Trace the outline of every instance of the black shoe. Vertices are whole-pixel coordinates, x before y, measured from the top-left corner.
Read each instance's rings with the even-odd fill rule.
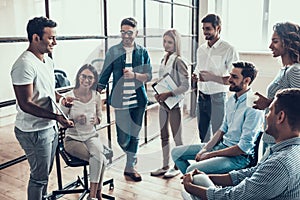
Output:
[[[125,171],[124,174],[126,176],[130,177],[133,181],[138,182],[142,180],[142,178],[140,174],[135,170],[131,171],[133,172],[129,172]]]

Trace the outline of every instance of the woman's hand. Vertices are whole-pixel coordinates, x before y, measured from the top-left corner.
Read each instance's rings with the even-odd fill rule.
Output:
[[[165,92],[167,93],[156,94],[155,96],[156,100],[160,103],[164,102],[165,100],[171,96],[173,96],[173,93],[171,92]]]
[[[73,105],[73,101],[78,100],[79,100],[79,98],[67,96],[68,97],[62,97],[61,104],[66,107],[71,108]]]
[[[254,94],[258,96],[258,100],[257,100],[253,102],[254,104],[253,108],[261,110],[264,110],[269,107],[272,101],[272,100],[269,99],[260,94],[260,93],[257,92]]]

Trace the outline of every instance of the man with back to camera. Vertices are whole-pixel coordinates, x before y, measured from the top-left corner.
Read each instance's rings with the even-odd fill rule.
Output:
[[[192,199],[196,200],[200,199],[204,200],[209,199],[232,200],[275,199],[281,199],[296,200],[300,199],[300,172],[299,168],[300,162],[300,109],[300,89],[293,88],[287,89],[277,92],[276,96],[270,106],[270,111],[266,117],[267,124],[266,133],[275,138],[276,144],[272,146],[270,155],[264,160],[254,167],[230,172],[226,174],[215,174],[207,175],[197,170],[188,174],[184,175],[183,180],[184,187],[187,192],[191,194]],[[185,193],[183,193],[184,199],[190,199]],[[217,188],[215,185],[223,186]]]
[[[229,80],[230,85],[229,90],[235,92],[233,95],[231,95],[226,103],[226,112],[224,121],[219,129],[208,143],[204,143],[189,145],[175,146],[171,153],[173,161],[183,174],[198,169],[206,173],[213,173],[217,174],[226,173],[230,171],[247,167],[250,162],[254,152],[254,143],[262,130],[262,126],[264,119],[264,112],[247,106],[247,95],[252,92],[249,86],[255,79],[257,72],[254,65],[248,62],[238,62],[233,64],[234,67],[230,74]],[[197,162],[190,164],[189,160],[194,160]]]
[[[227,96],[226,94],[228,90],[228,80],[232,65],[232,63],[239,59],[238,54],[234,47],[224,40],[220,39],[221,25],[221,20],[219,16],[215,14],[207,14],[202,20],[202,29],[207,43],[202,44],[197,51],[197,64],[192,76],[193,81],[198,81],[198,89],[199,89],[197,109],[197,118],[199,135],[201,142],[206,142],[210,139],[211,135],[217,131],[223,122],[225,111],[225,104]]]
[[[124,175],[130,178],[134,181],[141,181],[142,179],[140,174],[136,171],[135,166],[137,162],[137,154],[139,139],[139,135],[142,125],[144,112],[145,112],[147,101],[147,96],[144,84],[152,79],[152,68],[150,62],[150,58],[146,49],[143,47],[135,43],[135,39],[138,33],[136,20],[130,17],[122,20],[121,25],[121,43],[111,47],[106,54],[102,71],[99,78],[98,87],[100,92],[105,89],[111,75],[113,73],[113,85],[110,97],[108,102],[115,110],[117,138],[119,145],[126,154],[127,159],[124,171]]]
[[[53,48],[56,44],[56,29],[57,23],[44,17],[36,17],[28,21],[27,27],[27,31],[29,43],[29,47],[15,62],[11,70],[11,74],[12,82],[17,102],[16,106],[17,110],[17,114],[15,124],[15,135],[24,151],[28,160],[30,167],[30,177],[28,185],[28,200],[41,200],[47,193],[48,178],[52,168],[55,153],[57,145],[57,133],[55,120],[65,127],[73,127],[73,122],[66,119],[61,115],[55,113],[54,105],[49,98],[49,96],[57,101],[63,98],[61,95],[55,92],[54,62],[45,54],[52,53]]]

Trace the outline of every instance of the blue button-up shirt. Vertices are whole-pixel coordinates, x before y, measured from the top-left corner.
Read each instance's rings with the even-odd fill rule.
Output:
[[[226,113],[225,118],[220,130],[225,133],[223,137],[223,144],[230,147],[231,146],[237,145],[241,150],[247,154],[253,154],[254,144],[257,138],[258,134],[262,131],[264,118],[264,112],[260,110],[254,109],[251,107],[247,107],[246,103],[247,93],[252,91],[249,91],[240,96],[241,97],[236,98],[236,95],[232,95],[228,100],[226,104]]]
[[[300,137],[295,137],[281,142],[272,146],[271,151],[271,155],[265,160],[254,167],[230,172],[230,174],[232,181],[235,186],[220,188],[208,188],[207,193],[207,198],[213,200],[221,199],[224,200],[251,200],[255,199],[260,200],[272,199],[281,200],[299,200],[300,198]]]

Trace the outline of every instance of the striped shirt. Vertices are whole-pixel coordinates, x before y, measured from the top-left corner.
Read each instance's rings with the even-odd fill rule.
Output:
[[[271,152],[268,158],[260,163],[256,166],[251,168],[234,171],[229,173],[231,177],[232,181],[235,186],[220,188],[209,187],[207,191],[207,198],[217,200],[217,199],[228,200],[260,200],[272,199],[281,200],[299,200],[300,198],[300,146],[300,137],[296,137],[281,142],[271,147]]]
[[[300,63],[296,63],[288,67],[282,67],[275,78],[274,79],[269,85],[267,89],[267,97],[272,100],[275,96],[277,91],[288,88],[300,88]],[[263,137],[263,141],[267,143],[275,143],[275,141],[273,137],[264,133]],[[268,109],[265,111],[268,112]]]
[[[134,108],[138,106],[137,101],[137,95],[135,89],[136,89],[134,80],[132,79],[124,79],[123,96],[122,101],[123,105],[123,109]],[[124,47],[126,51],[126,57],[125,68],[128,69],[132,70],[132,55],[133,47],[127,48],[129,47]]]

